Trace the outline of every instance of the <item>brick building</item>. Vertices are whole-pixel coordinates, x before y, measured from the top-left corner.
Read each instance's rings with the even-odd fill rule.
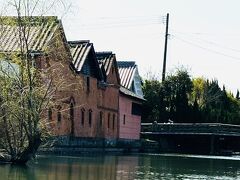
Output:
[[[135,62],[117,62],[115,54],[111,52],[95,52],[93,44],[88,41],[73,41],[67,42],[61,21],[54,17],[36,17],[32,20],[37,22],[31,25],[29,31],[29,46],[38,68],[44,71],[49,70],[50,67],[54,67],[51,71],[55,85],[61,79],[64,85],[59,87],[54,98],[57,105],[50,106],[42,117],[48,121],[49,127],[55,136],[62,137],[87,138],[94,139],[125,139],[138,140],[140,135],[141,111],[140,107],[143,100],[141,88],[141,83]],[[19,51],[18,41],[15,33],[17,26],[7,26],[8,31],[4,32],[5,36],[0,37],[4,45],[2,51],[9,52]]]
[[[144,102],[143,94],[141,86],[141,79],[139,75],[137,65],[132,61],[118,61],[118,66],[121,82],[121,86],[119,96],[119,118],[120,116],[119,123],[119,139],[138,140],[140,139],[141,121],[141,107],[143,100]]]

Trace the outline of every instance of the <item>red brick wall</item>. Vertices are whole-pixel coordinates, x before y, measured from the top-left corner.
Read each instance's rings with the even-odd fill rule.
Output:
[[[48,58],[40,58],[38,66],[46,71],[48,69],[54,80],[54,84],[58,86],[52,110],[52,120],[50,120],[51,125],[50,126],[54,135],[70,135],[72,132],[72,126],[74,123],[74,136],[79,137],[93,137],[116,138],[118,137],[118,124],[119,88],[118,86],[114,86],[113,84],[117,84],[116,69],[114,66],[113,73],[111,71],[107,78],[112,84],[104,88],[99,87],[97,79],[89,76],[90,83],[89,90],[87,87],[87,77],[82,74],[76,74],[70,68],[70,59],[60,35],[58,33],[55,40],[52,44],[51,50]],[[71,101],[74,105],[73,123],[70,118],[70,105]],[[92,115],[91,126],[89,123],[89,110],[91,110],[91,117]],[[61,121],[58,121],[58,111],[61,112]],[[84,111],[84,124],[82,124],[82,111]],[[100,125],[100,112],[102,112],[102,125]],[[46,110],[46,116],[48,116],[48,110]],[[113,121],[113,117],[115,116],[114,124]],[[62,109],[58,110],[59,106]],[[110,119],[108,120],[109,115],[110,115]]]
[[[50,64],[54,65],[58,74],[54,76],[55,78],[62,77],[65,82],[62,88],[57,91],[55,99],[61,102],[56,103],[61,106],[61,114],[62,116],[61,121],[58,121],[57,115],[58,111],[56,107],[52,109],[52,130],[55,135],[70,135],[72,123],[70,119],[70,98],[74,103],[74,136],[79,137],[96,137],[113,138],[117,138],[118,130],[118,94],[119,92],[118,87],[113,86],[109,86],[105,88],[100,88],[96,78],[89,77],[90,82],[89,91],[87,85],[87,77],[81,74],[74,74],[70,69],[68,63],[53,62],[50,59]],[[89,122],[89,110],[91,110],[92,118],[90,126]],[[82,124],[82,111],[84,111],[84,124]],[[102,125],[100,125],[100,112],[102,112]],[[108,124],[108,117],[110,113],[110,119]],[[114,124],[113,121],[113,116],[115,116]]]

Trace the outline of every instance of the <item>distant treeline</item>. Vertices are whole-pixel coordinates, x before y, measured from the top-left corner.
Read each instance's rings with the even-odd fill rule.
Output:
[[[173,75],[169,75],[163,83],[156,78],[151,78],[144,81],[143,86],[144,96],[146,100],[143,105],[143,113],[142,122],[151,122],[155,121],[160,122],[167,122],[171,121],[179,123],[221,123],[240,124],[240,103],[239,90],[234,96],[231,92],[227,92],[224,86],[221,88],[219,85],[217,80],[210,80],[203,78],[197,78],[191,79],[191,78],[187,70],[179,69]]]

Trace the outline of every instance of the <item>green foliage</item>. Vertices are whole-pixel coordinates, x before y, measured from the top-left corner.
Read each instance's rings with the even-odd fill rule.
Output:
[[[143,87],[145,100],[147,100],[144,105],[143,122],[151,122],[155,121],[162,122],[166,122],[170,119],[175,122],[182,122],[186,123],[188,122],[195,123],[199,122],[218,123],[225,123],[240,124],[240,110],[239,91],[235,97],[230,93],[226,92],[225,87],[220,88],[217,80],[207,80],[203,78],[199,78],[191,79],[187,71],[185,70],[178,70],[175,74],[168,76],[164,82],[162,83],[156,80],[145,80]]]
[[[162,104],[161,97],[160,97],[162,93],[160,92],[162,91],[161,84],[159,81],[155,80],[145,80],[143,86],[144,97],[148,100],[144,102],[143,107],[144,105],[143,114],[143,120],[144,118],[145,122],[149,122],[157,120],[159,120],[161,117],[159,113],[162,111],[161,108]],[[150,90],[152,91],[149,91]]]

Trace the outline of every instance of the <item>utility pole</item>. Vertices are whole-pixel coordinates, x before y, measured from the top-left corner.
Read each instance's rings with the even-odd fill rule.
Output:
[[[166,81],[165,80],[166,70],[166,65],[167,51],[167,47],[168,35],[169,37],[168,31],[169,17],[169,13],[167,13],[166,20],[166,28],[165,37],[165,41],[164,56],[163,65],[162,78],[162,82]]]

